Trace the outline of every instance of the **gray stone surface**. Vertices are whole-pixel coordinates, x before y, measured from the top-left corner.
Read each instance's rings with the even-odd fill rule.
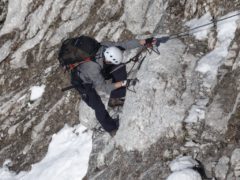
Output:
[[[137,93],[128,92],[123,110],[120,114],[120,127],[115,137],[111,138],[107,133],[95,132],[87,179],[166,179],[170,173],[169,162],[181,155],[190,155],[202,162],[209,177],[219,176],[219,178],[238,179],[239,174],[240,110],[239,105],[240,73],[239,43],[240,45],[239,26],[237,30],[228,34],[224,40],[220,39],[218,35],[221,29],[214,27],[208,30],[206,40],[200,41],[191,36],[174,39],[160,45],[160,55],[149,54],[136,75],[140,81],[136,86]],[[134,38],[144,38],[153,35],[160,36],[166,34],[173,34],[185,31],[185,24],[188,20],[200,18],[207,13],[217,18],[240,8],[239,0],[228,1],[208,0],[184,0],[178,1],[174,0],[148,1],[139,0],[127,1],[105,0],[101,1],[93,0],[64,0],[60,1],[48,0],[29,0],[18,6],[22,1],[10,1],[2,0],[0,4],[0,133],[0,167],[6,159],[11,159],[10,169],[17,172],[30,169],[32,164],[39,161],[44,157],[50,141],[53,134],[59,131],[66,123],[72,126],[80,122],[90,128],[99,126],[92,111],[81,102],[79,107],[80,98],[75,91],[61,92],[61,88],[70,85],[67,77],[59,67],[57,59],[58,49],[62,40],[69,37],[85,34],[93,36],[100,40],[124,40]],[[30,101],[30,88],[36,85],[46,85],[45,91],[41,99]],[[215,66],[213,71],[203,72],[201,68],[209,63]],[[136,51],[131,51],[124,54],[126,60],[135,55]],[[216,47],[220,47],[226,50],[221,56],[215,51]],[[11,10],[7,8],[8,3],[13,3]],[[226,157],[231,157],[230,166]],[[108,103],[106,95],[103,102]],[[114,114],[114,110],[109,113]]]
[[[235,149],[232,154],[231,159],[231,165],[234,170],[234,174],[237,179],[237,177],[240,178],[240,149],[238,148],[239,149]]]
[[[216,170],[215,171],[216,177],[222,180],[226,179],[227,173],[229,169],[229,165],[230,159],[228,157],[224,156],[220,158],[216,166]]]

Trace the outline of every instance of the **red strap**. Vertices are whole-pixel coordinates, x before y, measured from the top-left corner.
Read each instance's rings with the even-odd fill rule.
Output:
[[[90,59],[92,58],[88,57],[86,58],[85,58],[83,62],[90,61],[92,60]]]
[[[152,46],[154,45],[150,43],[148,44],[144,45],[148,48],[154,47]]]
[[[69,66],[70,70],[74,69],[75,65],[76,64],[69,64]]]
[[[84,59],[84,61],[78,63],[70,64],[69,65],[70,70],[74,69],[75,67],[86,62],[91,61],[91,59],[92,58],[88,57]]]

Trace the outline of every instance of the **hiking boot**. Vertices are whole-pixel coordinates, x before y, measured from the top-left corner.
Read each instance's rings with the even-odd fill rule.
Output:
[[[114,119],[113,120],[116,124],[117,128],[119,128],[119,117],[117,117]]]
[[[124,104],[124,100],[126,99],[118,98],[110,98],[108,104],[108,106],[114,108],[112,107],[123,106]]]
[[[119,127],[119,117],[116,118],[112,120],[116,123],[116,129],[114,129],[111,131],[109,133],[111,137],[115,136],[117,131]]]
[[[116,135],[117,131],[117,129],[115,130],[111,130],[113,131],[109,132],[110,136],[113,137]]]
[[[105,130],[100,126],[101,127],[96,127],[92,129],[90,129],[94,132],[100,133],[101,134],[105,132]]]

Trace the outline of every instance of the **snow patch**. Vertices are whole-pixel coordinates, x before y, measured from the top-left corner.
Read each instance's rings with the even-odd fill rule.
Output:
[[[73,127],[66,126],[59,132],[53,136],[46,155],[42,161],[38,163],[33,165],[31,171],[27,172],[20,172],[18,175],[14,172],[10,172],[6,166],[0,168],[0,174],[1,180],[34,180],[32,179],[39,180],[64,180],[69,179],[74,180],[78,180],[83,178],[87,172],[89,159],[92,148],[92,131],[87,131],[85,127],[80,125]]]
[[[174,172],[166,179],[168,180],[202,180],[202,179],[198,172],[197,172],[192,169],[185,169],[181,171]]]
[[[0,174],[1,180],[18,180],[20,179],[17,179],[16,174],[14,172],[10,172],[7,167],[2,167],[4,168],[0,168]]]
[[[215,47],[216,48],[201,58],[198,62],[197,66],[195,70],[201,74],[203,79],[203,88],[206,88],[206,91],[210,91],[216,85],[217,81],[217,76],[219,67],[224,64],[228,56],[228,50],[234,37],[235,37],[235,32],[237,28],[237,21],[240,16],[230,17],[235,15],[240,12],[235,11],[219,18],[219,19],[223,19],[228,17],[232,18],[221,21],[217,23],[217,41]],[[207,100],[203,104],[199,103],[203,100],[199,98],[196,102],[196,105],[192,105],[191,109],[189,110],[189,114],[185,121],[188,123],[195,123],[204,119],[208,117],[209,113],[205,112],[207,101],[208,103],[208,96],[203,98]],[[211,122],[211,117],[206,123],[211,126],[215,129],[221,130],[222,128],[226,129],[226,125],[219,121],[220,120],[227,122],[222,118],[223,114],[215,112],[222,112],[222,111],[218,104],[215,108],[211,110],[213,117],[217,117]],[[218,120],[218,125],[216,128],[216,120]],[[198,25],[200,23],[193,21]],[[206,19],[205,17],[201,19]]]
[[[171,162],[170,165],[171,172],[172,171],[178,171],[189,168],[192,168],[198,165],[197,161],[193,160],[191,156],[182,156],[184,157],[179,157]]]
[[[193,157],[189,156],[182,156],[184,157],[179,157],[171,162],[170,164],[170,168],[173,173],[166,179],[169,180],[202,180],[200,174],[192,169],[190,169],[198,165],[198,162],[191,158]]]
[[[200,106],[193,105],[190,111],[189,110],[189,115],[185,120],[185,122],[190,123],[197,123],[199,121],[203,121],[201,120],[205,119],[205,109],[200,109]]]
[[[34,101],[42,97],[43,94],[45,90],[45,87],[47,86],[43,85],[41,86],[35,86],[31,87],[30,91],[31,89],[30,101]]]
[[[208,24],[210,25],[199,28],[195,29],[195,28],[206,24],[211,23],[211,19],[212,19],[210,12],[207,12],[205,15],[198,19],[196,18],[191,20],[184,24],[187,26],[191,29],[193,30],[189,32],[194,35],[196,39],[201,40],[203,40],[207,38],[208,34],[210,31],[211,27],[213,27],[213,24]]]
[[[217,25],[217,39],[216,48],[205,56],[200,60],[196,69],[198,71],[204,74],[208,73],[207,77],[208,75],[207,81],[212,82],[214,82],[215,79],[217,74],[218,67],[222,65],[224,61],[228,54],[228,48],[232,41],[235,35],[235,32],[237,28],[237,22],[236,22],[239,18],[240,16],[235,16],[230,19],[218,22]],[[232,16],[233,15],[237,13],[238,12],[228,13],[227,15],[220,18],[221,19]]]

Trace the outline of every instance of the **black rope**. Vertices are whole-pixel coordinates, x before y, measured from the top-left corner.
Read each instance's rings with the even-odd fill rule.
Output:
[[[145,50],[146,51],[150,54],[153,52],[157,53],[159,56],[160,52],[159,53],[158,49],[154,49],[153,45],[152,47],[150,47],[144,45],[137,53],[134,57],[130,58],[130,60],[123,64],[126,65],[131,62],[134,62],[132,66],[127,74],[127,77],[132,73],[134,68],[137,62],[138,63],[139,63],[136,69],[138,70],[140,69],[142,64],[146,57],[146,55],[144,56],[142,56],[142,54]]]
[[[148,50],[148,47],[144,46],[137,52],[137,53],[134,57],[130,58],[130,60],[123,64],[125,64],[125,65],[131,62],[135,62],[134,63],[131,68],[127,74],[127,77],[131,74],[137,62],[138,63],[139,63],[139,59],[141,58],[141,59],[140,63],[141,62],[143,58],[141,57],[142,53],[146,50]],[[145,60],[145,57],[144,58]]]
[[[214,17],[211,21],[211,22],[201,25],[198,26],[190,29],[189,30],[174,34],[170,35],[170,38],[168,39],[173,39],[185,36],[188,36],[189,35],[191,31],[207,26],[214,24],[218,22],[224,21],[224,20],[232,18],[236,16],[240,15],[240,11],[239,13],[220,19],[216,20],[215,19]]]

